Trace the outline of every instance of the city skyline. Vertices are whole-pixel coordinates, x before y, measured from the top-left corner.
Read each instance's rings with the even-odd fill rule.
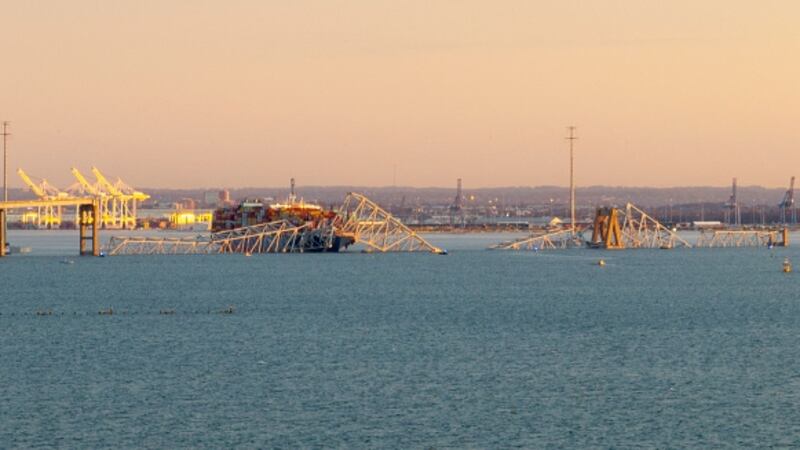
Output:
[[[283,3],[239,0],[220,8],[210,2],[139,2],[125,6],[81,1],[66,3],[15,3],[4,7],[4,70],[0,72],[0,120],[11,121],[9,182],[14,189],[23,185],[14,172],[20,167],[61,187],[72,183],[71,166],[87,171],[92,165],[135,186],[157,188],[284,186],[291,176],[312,186],[379,186],[452,187],[458,177],[471,187],[568,185],[567,126],[577,126],[576,177],[577,186],[727,186],[734,176],[745,186],[784,187],[800,165],[800,133],[792,122],[800,113],[800,65],[793,56],[800,48],[800,35],[793,22],[800,12],[797,2],[642,2],[507,2],[501,7],[480,1],[402,3],[356,1],[334,4],[310,1]]]

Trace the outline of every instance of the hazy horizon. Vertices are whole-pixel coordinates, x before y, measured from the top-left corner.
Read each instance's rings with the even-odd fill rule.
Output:
[[[370,186],[453,187],[459,176],[469,188],[568,185],[566,126],[577,125],[576,168],[577,186],[676,187],[728,186],[735,175],[742,186],[785,187],[800,166],[800,130],[794,123],[800,115],[800,60],[799,2],[787,0],[757,2],[712,0],[660,2],[639,0],[538,2],[510,0],[501,4],[472,0],[434,2],[354,0],[348,2],[235,0],[222,5],[208,1],[76,2],[11,2],[3,10],[4,69],[0,72],[0,120],[11,121],[9,182],[12,187],[24,186],[15,173],[18,166],[63,188],[72,183],[71,166],[86,172],[92,165],[137,187],[172,189],[204,187],[285,186],[291,176],[310,186]]]

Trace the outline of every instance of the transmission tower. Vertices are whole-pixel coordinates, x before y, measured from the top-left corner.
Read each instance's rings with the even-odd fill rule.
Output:
[[[8,202],[8,187],[7,183],[8,171],[8,164],[7,143],[7,139],[10,134],[8,131],[9,122],[4,120],[3,124],[3,129],[2,133],[3,141],[4,168],[3,181],[3,200]]]
[[[741,217],[740,206],[738,200],[737,178],[734,177],[732,183],[732,193],[726,206],[728,209],[726,212],[727,218],[726,222],[737,227],[741,225]]]
[[[460,226],[464,226],[463,200],[462,183],[462,179],[458,177],[457,182],[457,190],[455,198],[453,203],[450,208],[450,222],[452,226],[456,225],[456,217],[458,217],[458,223]]]
[[[794,196],[794,191],[795,177],[791,176],[790,185],[783,198],[779,206],[781,209],[781,218],[783,224],[797,224],[797,217]]]

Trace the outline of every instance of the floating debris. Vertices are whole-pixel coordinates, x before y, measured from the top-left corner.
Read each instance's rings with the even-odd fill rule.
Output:
[[[783,266],[782,268],[784,273],[788,273],[792,272],[792,266],[790,261],[788,257],[784,259]]]

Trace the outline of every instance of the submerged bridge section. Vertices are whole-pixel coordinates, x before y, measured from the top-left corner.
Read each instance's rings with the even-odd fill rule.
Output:
[[[588,229],[582,230],[577,236],[568,229],[536,234],[512,241],[499,244],[489,248],[496,249],[519,250],[538,250],[571,248],[585,245],[592,248],[609,249],[651,248],[670,249],[682,247],[691,248],[754,247],[789,246],[789,229],[757,230],[715,230],[703,231],[696,243],[692,244],[633,204],[628,203],[624,210],[612,207],[598,208],[593,225]],[[586,239],[584,235],[591,229],[591,238]]]
[[[578,233],[570,229],[534,234],[517,240],[501,243],[491,247],[491,249],[515,250],[540,250],[573,248],[587,246],[593,248],[614,249],[637,248],[660,248],[691,247],[689,243],[665,226],[631,203],[628,203],[623,211],[617,208],[598,208],[593,225],[588,229],[582,230]],[[591,238],[587,240],[584,235],[591,228]]]
[[[529,236],[514,240],[500,243],[490,247],[490,249],[511,250],[534,250],[562,249],[578,247],[582,247],[584,243],[583,239],[571,229],[567,229],[550,232],[545,232],[533,234]]]
[[[272,222],[217,232],[210,235],[185,238],[137,237],[112,237],[109,246],[109,255],[192,254],[238,253],[245,254],[276,253],[294,253],[327,251],[334,245],[333,229],[329,226],[324,226],[313,229],[310,223],[297,226],[285,220]]]
[[[783,247],[789,247],[789,237],[788,228],[780,230],[723,230],[703,231],[700,236],[695,246],[699,248],[751,247],[756,247],[761,246],[772,247],[776,246]]]

